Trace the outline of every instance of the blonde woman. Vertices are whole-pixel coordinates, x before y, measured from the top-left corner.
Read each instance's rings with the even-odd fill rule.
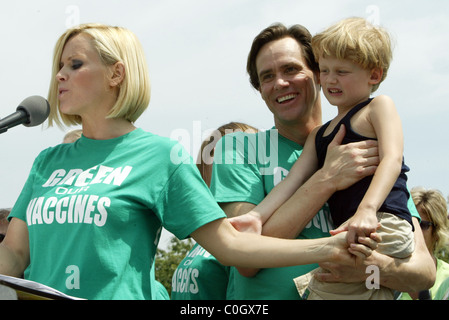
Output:
[[[436,268],[436,279],[434,284],[430,289],[430,299],[436,299],[436,294],[440,286],[449,276],[449,264],[437,257],[437,253],[443,248],[449,246],[449,224],[447,203],[443,195],[439,190],[431,189],[427,189],[420,187],[416,187],[411,190],[412,198],[421,217],[420,225],[425,241],[427,247],[434,261]],[[418,299],[420,292],[414,292],[410,293],[402,293],[399,299],[403,300]]]
[[[23,189],[11,213],[8,233],[0,248],[0,273],[15,276],[25,275],[26,279],[39,282],[73,296],[89,299],[154,299],[156,294],[153,263],[162,225],[179,238],[192,237],[223,264],[251,267],[273,267],[329,261],[353,264],[355,259],[349,254],[344,236],[313,240],[283,240],[241,233],[235,230],[213,198],[190,157],[182,158],[180,163],[174,164],[170,156],[177,143],[135,127],[134,123],[148,106],[150,98],[150,83],[143,50],[136,36],[127,29],[96,24],[87,24],[67,30],[57,41],[54,54],[53,73],[48,96],[51,107],[49,125],[82,125],[83,136],[74,143],[59,145],[42,151],[36,159]],[[354,245],[349,250],[363,258],[371,253],[371,249],[363,245]],[[362,242],[374,248],[377,242],[363,237]],[[331,187],[338,182],[338,174],[325,183]],[[335,169],[329,166],[327,176],[331,176]]]

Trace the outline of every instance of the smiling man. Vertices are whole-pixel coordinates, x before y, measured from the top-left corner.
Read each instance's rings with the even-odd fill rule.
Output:
[[[285,137],[301,145],[305,144],[305,140],[312,129],[321,124],[321,105],[319,93],[319,88],[316,65],[309,66],[305,58],[300,44],[293,38],[289,37],[285,37],[265,44],[260,50],[255,61],[257,71],[260,84],[258,88],[264,101],[273,114],[276,129]]]

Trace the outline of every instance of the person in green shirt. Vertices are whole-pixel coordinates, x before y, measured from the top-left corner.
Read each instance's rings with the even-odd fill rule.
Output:
[[[440,294],[437,298],[437,291],[442,284],[449,276],[449,264],[441,259],[437,258],[437,254],[441,248],[447,247],[449,242],[449,224],[447,203],[443,195],[439,190],[431,189],[427,189],[420,187],[416,187],[411,190],[411,196],[421,217],[420,229],[422,230],[427,248],[431,255],[436,269],[436,278],[434,284],[429,290],[431,299],[441,299]],[[414,300],[419,298],[421,292],[404,292],[399,295],[399,300]]]
[[[72,296],[88,299],[156,299],[158,292],[154,275],[154,258],[162,226],[182,240],[189,235],[223,264],[247,267],[276,267],[330,261],[343,261],[352,266],[356,261],[348,252],[343,236],[304,241],[278,239],[238,232],[231,224],[212,196],[189,155],[179,143],[137,128],[134,123],[149,105],[150,85],[145,56],[139,41],[133,33],[125,28],[94,24],[84,24],[68,30],[59,38],[55,46],[49,96],[50,113],[48,123],[62,126],[81,125],[83,134],[77,141],[45,149],[36,157],[24,187],[9,216],[10,222],[6,237],[0,245],[0,274],[19,277],[23,274],[27,280],[38,282]],[[380,238],[362,238],[362,243],[354,247],[362,258],[370,255]],[[327,167],[329,185],[337,184],[332,168]]]
[[[217,201],[230,218],[240,217],[232,223],[241,230],[247,229],[270,236],[289,239],[312,239],[326,236],[333,227],[325,202],[335,191],[345,189],[363,177],[374,173],[378,162],[376,143],[369,141],[340,145],[346,129],[341,129],[330,145],[324,166],[314,174],[278,209],[265,222],[253,211],[262,200],[288,173],[293,164],[300,155],[308,135],[317,126],[322,124],[319,76],[319,68],[313,56],[311,45],[311,33],[301,25],[294,25],[289,28],[279,23],[265,28],[254,39],[248,56],[247,69],[252,86],[258,91],[274,117],[274,128],[254,135],[240,133],[224,136],[215,149],[223,152],[220,156],[215,154],[211,190]],[[430,257],[425,247],[422,236],[419,229],[415,234],[415,250],[410,259],[394,259],[375,251],[357,270],[332,263],[320,264],[330,272],[315,274],[319,280],[333,282],[366,281],[366,266],[373,265],[379,267],[381,285],[396,289],[403,288],[429,288],[433,282],[436,273]],[[238,268],[239,272],[234,272],[234,295],[236,299],[299,299],[293,279],[313,269],[317,265],[301,265],[292,267],[256,269]],[[341,163],[337,185],[329,184],[325,172],[329,163]],[[414,227],[418,228],[418,219],[413,219]],[[360,159],[360,154],[366,158]],[[410,282],[410,277],[416,281]]]

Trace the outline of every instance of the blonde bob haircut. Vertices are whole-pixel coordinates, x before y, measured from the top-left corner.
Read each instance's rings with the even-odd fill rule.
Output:
[[[381,81],[372,87],[372,92],[376,91],[382,81],[386,78],[392,58],[392,45],[389,33],[384,29],[373,25],[363,18],[353,17],[341,21],[333,25],[324,31],[315,35],[312,39],[312,47],[316,61],[323,57],[334,57],[338,59],[349,60],[359,65],[364,69],[369,70],[380,68],[383,72]]]
[[[446,201],[441,191],[434,189],[426,189],[422,187],[414,187],[410,192],[415,205],[419,212],[422,212],[428,216],[434,227],[433,226],[432,232],[435,238],[434,248],[432,253],[436,253],[449,245],[449,228],[448,209]]]
[[[134,123],[146,109],[150,101],[150,94],[151,90],[148,69],[144,53],[141,44],[135,35],[130,31],[124,28],[104,25],[100,24],[83,24],[67,30],[58,40],[55,46],[53,60],[52,74],[48,96],[48,100],[50,105],[50,112],[48,126],[51,127],[55,122],[59,127],[81,124],[81,117],[76,115],[65,115],[60,112],[58,97],[58,83],[56,76],[60,69],[60,64],[63,51],[65,46],[70,39],[79,34],[85,34],[91,37],[93,47],[97,50],[101,60],[105,66],[111,66],[119,62],[124,63],[125,73],[125,77],[119,87],[119,91],[116,103],[111,109],[108,118],[122,118]]]

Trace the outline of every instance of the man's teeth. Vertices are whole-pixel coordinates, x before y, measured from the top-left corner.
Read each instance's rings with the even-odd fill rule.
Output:
[[[281,103],[287,100],[293,99],[298,95],[294,94],[290,94],[285,96],[284,96],[277,99],[278,103]]]

